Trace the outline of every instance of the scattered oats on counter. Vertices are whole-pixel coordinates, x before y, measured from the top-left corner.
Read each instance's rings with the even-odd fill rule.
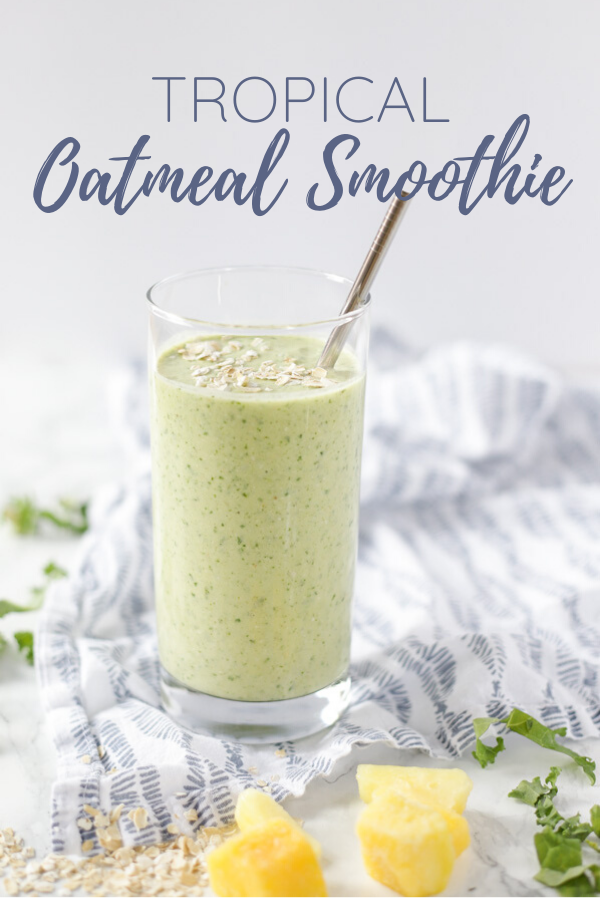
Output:
[[[36,860],[34,848],[24,846],[24,839],[16,837],[13,828],[0,829],[0,870],[4,870],[3,888],[9,896],[52,894],[67,896],[74,892],[84,891],[94,896],[142,896],[179,897],[202,896],[208,883],[205,854],[237,831],[235,825],[218,828],[198,828],[193,837],[180,834],[178,827],[173,823],[167,827],[168,832],[180,835],[175,839],[154,845],[123,846],[117,823],[123,811],[122,803],[107,815],[89,805],[83,806],[88,818],[82,816],[77,822],[82,831],[96,830],[96,837],[103,850],[92,857],[70,857],[51,852],[42,860]],[[126,815],[139,828],[144,827],[148,819],[147,811],[140,807]],[[82,852],[92,851],[96,845],[91,838],[82,843]],[[186,816],[188,822],[198,821],[196,810],[189,810]]]
[[[191,374],[198,387],[212,387],[222,390],[228,390],[233,387],[243,392],[251,392],[272,391],[268,384],[273,381],[278,388],[289,384],[320,388],[336,383],[327,378],[327,371],[321,367],[310,369],[298,364],[294,358],[288,357],[281,363],[277,363],[270,359],[259,360],[259,356],[267,353],[270,347],[262,338],[256,338],[251,341],[252,347],[241,353],[243,345],[238,341],[223,342],[215,340],[197,341],[189,342],[177,350],[183,359],[192,363]]]
[[[134,810],[131,810],[128,814],[128,818],[134,823],[135,827],[139,830],[143,830],[146,826],[148,821],[148,817],[146,809],[142,807],[139,807]]]

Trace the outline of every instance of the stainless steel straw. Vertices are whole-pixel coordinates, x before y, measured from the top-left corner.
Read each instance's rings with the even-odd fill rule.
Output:
[[[395,197],[389,207],[367,255],[355,280],[340,314],[345,314],[355,309],[363,303],[367,296],[386,254],[398,229],[401,220],[407,208],[411,201]],[[353,322],[349,321],[336,326],[332,331],[326,343],[317,366],[327,369],[333,368],[342,350]],[[402,192],[403,197],[407,196],[407,192]]]

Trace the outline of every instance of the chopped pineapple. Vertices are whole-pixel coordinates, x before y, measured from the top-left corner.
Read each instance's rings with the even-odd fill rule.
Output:
[[[468,824],[466,820],[463,816],[456,813],[452,809],[447,809],[437,804],[423,803],[420,804],[439,813],[444,819],[448,827],[452,841],[456,858],[470,845],[470,836]],[[374,793],[371,802],[378,801],[382,803],[389,802],[393,804],[393,799],[388,800],[388,796],[398,795],[409,801],[420,803],[420,801],[416,801],[414,797],[409,797],[395,788],[380,787]]]
[[[272,819],[281,819],[298,828],[300,827],[284,808],[279,805],[274,799],[264,792],[251,788],[243,791],[238,798],[235,811],[235,820],[240,830],[244,832],[257,825]],[[321,848],[319,842],[306,833],[302,832],[310,843],[317,857],[321,857]]]
[[[370,802],[376,790],[383,787],[396,789],[406,797],[427,805],[440,806],[460,814],[464,811],[468,797],[472,789],[471,779],[460,769],[443,769],[380,765],[363,765],[358,766],[357,777],[361,799],[366,802]]]
[[[421,896],[437,893],[446,887],[456,857],[468,847],[470,842],[468,823],[461,815],[473,784],[462,770],[392,766],[358,765],[357,776],[361,798],[369,804],[360,817],[357,828],[366,869],[372,877],[403,894]]]
[[[455,854],[457,858],[470,844],[470,835],[468,823],[464,817],[456,813],[452,810],[435,805],[431,805],[431,808],[440,813],[444,818],[448,826],[452,840]]]
[[[226,841],[211,852],[207,857],[207,866],[212,889],[217,896],[228,897],[306,897],[327,896],[323,875],[313,849],[307,838],[299,828],[281,818],[272,818]]]
[[[360,840],[365,868],[370,876],[398,892],[408,896],[426,896],[438,893],[446,887],[454,864],[455,852],[449,826],[442,813],[419,803],[407,799],[395,791],[378,792],[359,817],[356,830]]]

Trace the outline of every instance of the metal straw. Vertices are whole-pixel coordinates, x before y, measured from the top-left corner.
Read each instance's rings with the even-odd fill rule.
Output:
[[[395,197],[389,207],[367,255],[353,284],[340,314],[343,315],[359,307],[366,299],[388,249],[392,242],[404,214],[411,201]],[[326,343],[317,366],[327,369],[333,368],[342,350],[348,335],[354,323],[350,321],[336,326],[332,331]],[[402,192],[402,197],[408,196],[406,192]]]

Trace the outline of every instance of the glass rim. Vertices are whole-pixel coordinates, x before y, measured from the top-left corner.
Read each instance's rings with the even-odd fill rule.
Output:
[[[153,293],[160,288],[196,276],[236,273],[269,272],[313,276],[347,285],[349,291],[353,283],[352,280],[340,275],[306,267],[296,267],[272,265],[237,265],[233,266],[212,267],[185,271],[164,278],[154,283],[145,294],[151,313],[176,325],[197,325],[229,329],[280,330],[306,328],[313,326],[329,325],[333,327],[339,324],[352,322],[359,318],[369,309],[371,301],[370,292],[358,307],[348,312],[325,318],[296,323],[266,324],[262,323],[223,323],[207,319],[201,319],[183,316],[164,309],[154,298]]]

